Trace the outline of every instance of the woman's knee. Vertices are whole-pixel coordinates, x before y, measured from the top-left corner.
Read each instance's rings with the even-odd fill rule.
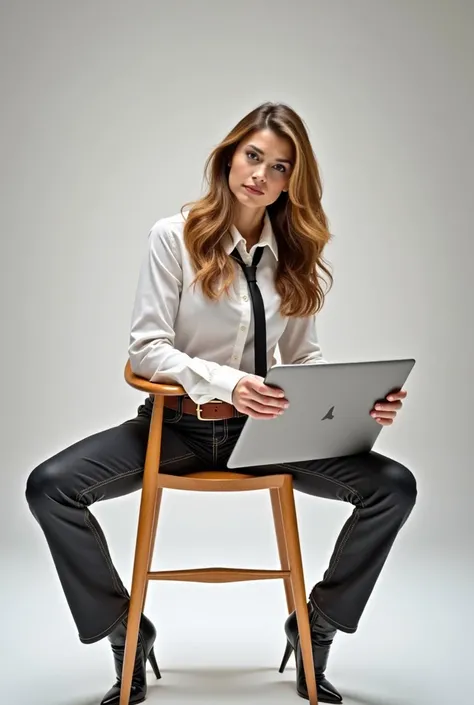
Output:
[[[38,504],[45,500],[50,499],[58,492],[59,486],[59,463],[53,458],[44,461],[31,471],[27,479],[26,485],[25,496],[27,501],[30,506]]]
[[[394,504],[405,510],[409,510],[415,505],[417,497],[417,481],[412,471],[403,464],[393,460],[389,460],[381,466],[380,477],[381,483],[390,496]]]

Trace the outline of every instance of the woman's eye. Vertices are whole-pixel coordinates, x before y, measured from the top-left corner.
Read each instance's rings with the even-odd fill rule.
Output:
[[[276,170],[280,172],[281,173],[286,173],[286,167],[282,164],[279,164],[275,165]],[[258,156],[255,152],[251,151],[250,151],[246,153],[247,155],[252,161],[255,156],[258,160]]]

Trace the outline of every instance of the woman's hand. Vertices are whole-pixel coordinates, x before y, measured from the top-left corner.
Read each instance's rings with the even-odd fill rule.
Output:
[[[259,419],[270,419],[275,418],[280,415],[289,404],[284,396],[284,392],[278,388],[265,385],[264,378],[256,375],[247,375],[238,382],[233,391],[232,398],[232,402],[237,410],[251,417]]]
[[[380,425],[391,425],[395,419],[398,411],[402,408],[403,404],[401,400],[406,398],[407,394],[407,390],[399,390],[401,391],[389,393],[386,397],[387,402],[377,402],[370,413]]]
[[[289,405],[281,389],[265,385],[264,378],[254,375],[247,375],[241,379],[233,390],[232,403],[240,412],[252,417],[266,419],[275,418],[280,415]],[[398,411],[403,407],[402,399],[406,399],[407,393],[406,389],[387,394],[385,402],[378,402],[370,412],[372,416],[380,425],[391,425],[395,419]]]

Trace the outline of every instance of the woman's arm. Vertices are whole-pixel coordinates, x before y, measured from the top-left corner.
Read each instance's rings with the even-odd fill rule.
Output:
[[[173,246],[172,236],[159,220],[150,231],[148,238],[148,249],[140,270],[133,311],[130,335],[129,354],[131,367],[134,373],[151,381],[164,383],[174,381],[181,385],[194,402],[203,404],[213,399],[220,399],[231,403],[233,389],[239,380],[248,373],[228,366],[190,356],[174,347],[174,323],[178,311],[180,295],[182,287],[182,269],[178,248]]]
[[[288,319],[287,325],[282,335],[279,340],[278,344],[283,364],[323,364],[329,362],[323,358],[318,339],[316,325],[316,314],[309,317],[292,317]]]

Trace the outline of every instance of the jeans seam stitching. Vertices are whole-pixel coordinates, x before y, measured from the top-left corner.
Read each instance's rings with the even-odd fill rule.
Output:
[[[101,632],[91,637],[85,638],[80,637],[82,642],[87,643],[95,640],[101,637],[111,630],[127,615],[129,609],[129,605],[116,621],[111,625]]]
[[[310,470],[286,463],[282,463],[277,466],[291,469],[308,474],[313,475],[318,475],[320,478],[325,479],[343,488],[348,490],[354,494],[358,499],[362,507],[366,507],[362,498],[362,497],[356,489],[349,485],[316,470]]]
[[[80,502],[84,494],[85,494],[102,486],[121,479],[143,471],[144,466],[142,465],[134,469],[113,477],[102,480],[86,488],[81,491],[76,493],[76,501]]]
[[[145,467],[142,465],[134,469],[113,477],[102,480],[92,485],[77,493],[76,494],[76,501],[80,502],[84,494],[97,489],[105,485],[143,471]],[[190,453],[160,462],[160,467],[194,456],[194,452],[188,452]]]
[[[124,593],[122,586],[118,582],[113,568],[113,564],[104,547],[100,538],[94,526],[89,519],[89,509],[81,504],[84,515],[84,521],[90,529],[96,541],[100,551],[105,561],[115,588],[123,597],[129,599],[128,593]],[[143,470],[143,466],[128,472],[106,480],[101,481],[92,486],[87,488],[76,494],[78,502],[86,492],[90,491],[119,479],[141,472]],[[184,455],[160,463],[160,466],[191,457],[195,454],[191,452]],[[110,627],[101,632],[86,639],[81,640],[85,642],[97,639],[108,631]],[[120,621],[129,608],[113,623],[112,627]]]
[[[326,618],[328,622],[332,622],[336,625],[344,629],[352,631],[353,629],[354,628],[339,622],[333,618],[328,616],[317,604],[317,609],[321,614],[324,618]]]
[[[163,422],[166,424],[175,424],[182,420],[183,413],[178,408],[175,410],[175,415],[172,417],[168,419],[168,418],[163,417]],[[164,408],[168,408],[170,407],[166,407]]]
[[[228,421],[227,419],[224,419],[224,425],[225,433],[224,437],[222,441],[223,442],[228,440],[228,432],[229,428]]]
[[[91,530],[94,537],[98,545],[102,555],[105,561],[113,582],[115,588],[123,597],[124,595],[123,591],[118,582],[113,570],[113,565],[111,560],[108,556],[102,544],[100,537],[97,533],[92,523],[90,522],[88,514],[89,510],[86,506],[83,511],[84,513],[84,522],[88,525]]]
[[[213,462],[214,466],[217,462],[217,447],[215,433],[215,421],[212,421],[212,427],[213,433],[212,438],[212,442]]]
[[[220,440],[216,438],[216,447],[223,443],[227,441],[228,437],[228,424],[226,419],[223,419],[224,427],[223,437]],[[217,460],[217,454],[216,456],[216,462]]]
[[[338,552],[335,557],[333,565],[330,570],[325,577],[324,580],[329,580],[333,576],[341,557],[343,551],[347,542],[348,541],[353,530],[354,529],[359,518],[360,512],[356,507],[351,522],[347,528],[344,536],[341,542]]]
[[[184,455],[169,459],[160,463],[160,468],[163,466],[168,465],[177,461],[186,459],[194,456],[195,455],[193,452],[189,452],[185,454]]]

